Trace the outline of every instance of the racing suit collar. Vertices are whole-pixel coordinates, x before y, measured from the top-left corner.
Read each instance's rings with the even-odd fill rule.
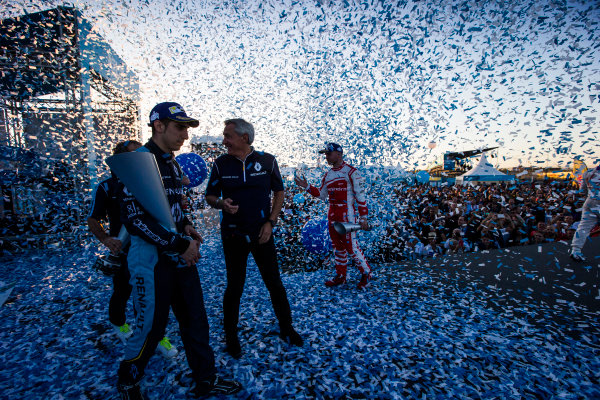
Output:
[[[145,145],[150,151],[158,157],[160,157],[165,160],[171,160],[175,157],[173,153],[166,153],[151,139],[149,139],[147,143]]]
[[[337,171],[343,168],[346,164],[346,163],[344,160],[341,165],[338,167],[332,167],[332,170]]]

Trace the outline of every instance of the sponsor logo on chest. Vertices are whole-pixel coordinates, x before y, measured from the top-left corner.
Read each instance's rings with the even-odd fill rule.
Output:
[[[250,172],[249,175],[253,177],[256,176],[265,175],[267,172],[263,170],[262,165],[258,162],[257,162],[252,166],[251,170],[253,170],[256,172]]]

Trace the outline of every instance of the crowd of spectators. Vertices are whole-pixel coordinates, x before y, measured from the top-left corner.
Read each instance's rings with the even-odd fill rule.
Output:
[[[556,241],[570,242],[575,232],[581,213],[581,207],[585,197],[580,195],[572,183],[563,181],[541,181],[515,184],[511,183],[501,183],[473,186],[454,185],[437,187],[428,185],[402,186],[395,189],[394,202],[390,208],[391,215],[379,251],[382,261],[389,261],[427,257],[434,257],[445,254],[469,252]]]
[[[570,243],[581,216],[581,210],[585,197],[573,182],[552,180],[514,183],[497,183],[473,186],[452,185],[444,186],[432,186],[428,184],[407,185],[402,183],[392,184],[375,180],[367,190],[370,194],[370,222],[380,226],[372,232],[359,234],[360,241],[368,240],[372,245],[367,248],[366,255],[372,262],[392,262],[420,258],[437,257],[447,254],[463,253],[558,241]],[[326,203],[305,195],[302,190],[292,186],[286,189],[286,198],[276,239],[280,241],[278,248],[280,263],[284,270],[309,270],[321,268],[328,260],[329,253],[317,254],[309,252],[303,245],[302,228],[309,219],[326,217]],[[598,225],[592,232],[591,237],[600,234]],[[369,241],[368,235],[377,235],[375,239]],[[374,206],[385,202],[384,208]]]
[[[407,185],[403,183],[391,183],[375,179],[367,189],[372,204],[384,202],[386,208],[378,210],[374,206],[370,211],[370,222],[378,225],[376,246],[369,247],[365,255],[374,262],[389,262],[426,257],[436,257],[446,254],[461,253],[556,241],[570,242],[577,227],[585,197],[578,192],[578,188],[568,181],[540,181],[521,183],[501,183],[473,186],[452,185],[446,186],[432,186],[428,184]],[[306,195],[296,185],[287,185],[285,203],[276,235],[280,262],[285,271],[321,269],[330,254],[309,252],[303,245],[302,228],[309,219],[326,217],[327,203]],[[17,237],[34,234],[51,234],[69,230],[83,213],[79,207],[46,198],[46,207],[53,217],[41,216],[19,216],[5,213],[0,221],[0,237]],[[189,192],[189,210],[207,208],[203,196]],[[598,226],[591,235],[598,234]],[[0,248],[8,243],[0,241]]]

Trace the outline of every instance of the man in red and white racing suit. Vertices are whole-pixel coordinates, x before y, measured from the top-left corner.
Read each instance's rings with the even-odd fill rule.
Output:
[[[325,153],[327,161],[332,167],[324,176],[319,188],[308,184],[303,177],[295,177],[296,184],[306,189],[313,196],[324,200],[328,197],[329,202],[328,221],[330,235],[335,252],[336,276],[325,282],[326,286],[330,287],[346,283],[348,256],[351,256],[362,275],[361,279],[357,287],[362,289],[368,286],[371,275],[371,269],[365,257],[358,244],[355,231],[344,235],[339,234],[333,227],[333,222],[344,222],[359,223],[364,230],[368,229],[368,211],[362,178],[358,170],[343,161],[343,153],[340,145],[333,143],[328,143],[320,153]]]

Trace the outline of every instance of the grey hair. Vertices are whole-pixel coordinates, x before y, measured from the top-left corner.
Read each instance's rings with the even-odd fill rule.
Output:
[[[248,136],[248,144],[252,144],[254,139],[255,133],[253,125],[243,119],[228,119],[224,121],[226,127],[231,124],[235,126],[234,130],[237,135],[242,136],[246,133]]]

